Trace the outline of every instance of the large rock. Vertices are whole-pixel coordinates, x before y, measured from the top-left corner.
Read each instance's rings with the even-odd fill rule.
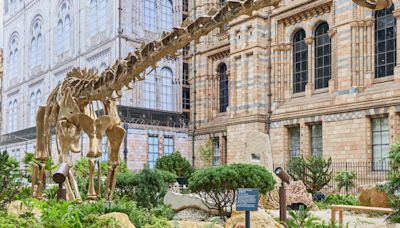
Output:
[[[135,228],[135,225],[130,222],[128,215],[127,215],[123,213],[117,212],[113,212],[111,213],[105,214],[100,216],[100,218],[111,218],[118,222],[119,223],[119,227],[124,228]]]
[[[182,194],[169,191],[168,191],[164,198],[164,204],[170,206],[173,210],[178,212],[185,209],[192,208],[199,209],[211,214],[214,214],[219,213],[215,210],[211,210],[204,204],[199,196],[195,194]]]
[[[223,226],[219,224],[216,224],[211,222],[207,222],[189,221],[169,221],[169,224],[174,228],[207,228],[211,227],[216,228],[223,228]]]
[[[376,184],[372,184],[374,185],[368,185],[360,186],[359,189],[360,194],[359,197],[360,204],[364,206],[381,207],[385,208],[389,208],[390,206],[389,199],[387,193],[379,190],[377,189]]]
[[[262,209],[257,210],[259,211],[250,212],[250,221],[251,227],[260,228],[264,228],[285,227],[280,224],[270,215]],[[245,214],[244,212],[240,212],[234,211],[231,216],[227,221],[225,225],[225,228],[234,228],[245,227]]]
[[[36,208],[34,208],[31,210],[22,203],[22,201],[17,200],[11,202],[6,206],[7,212],[8,214],[18,216],[18,217],[27,213],[28,212],[32,213],[36,218],[40,218],[41,214],[41,213],[40,209]]]
[[[303,204],[309,208],[314,209],[316,208],[315,204],[312,199],[312,194],[308,193],[306,187],[302,181],[293,181],[289,183],[291,184],[286,184],[286,202],[287,206],[294,204]],[[261,197],[260,204],[261,207],[271,209],[279,209],[279,188],[281,185],[281,180],[274,174],[275,179],[277,183],[276,184],[273,190],[266,195]]]
[[[202,210],[197,209],[193,208],[187,208],[176,213],[174,217],[173,216],[173,220],[180,220],[201,221],[206,221],[210,216],[209,214]]]

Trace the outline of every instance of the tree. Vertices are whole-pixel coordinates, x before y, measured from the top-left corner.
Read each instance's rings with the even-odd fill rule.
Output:
[[[200,158],[203,163],[207,166],[209,166],[211,165],[212,157],[212,144],[213,142],[211,138],[209,138],[206,143],[206,144],[200,147]]]
[[[236,198],[236,192],[238,188],[259,188],[260,193],[265,194],[273,189],[275,181],[271,173],[261,166],[249,164],[231,164],[229,165],[209,167],[205,169],[195,171],[189,180],[189,189],[193,192],[199,194],[204,204],[210,209],[217,210],[221,218],[230,217],[232,212],[232,207]]]
[[[293,158],[289,163],[288,169],[288,173],[291,175],[294,180],[300,180],[307,186],[307,191],[313,194],[321,189],[328,184],[332,177],[332,170],[330,169],[332,162],[331,158],[326,160],[320,156],[310,156],[305,159],[302,157],[297,158]]]
[[[391,145],[391,147],[389,153],[390,164],[389,183],[388,190],[389,190],[391,206],[396,211],[390,216],[390,220],[397,223],[400,223],[400,140],[396,143]]]
[[[22,176],[19,169],[19,165],[18,161],[14,158],[9,156],[7,152],[5,151],[0,153],[0,206],[4,207],[8,203],[15,199],[16,196],[19,192],[21,185],[21,180]]]
[[[335,178],[335,181],[337,182],[337,186],[339,193],[343,187],[344,188],[345,188],[346,193],[348,193],[349,189],[355,186],[354,182],[357,177],[356,173],[352,171],[340,171]]]
[[[163,170],[167,171],[174,174],[179,177],[189,177],[193,173],[193,169],[189,161],[184,158],[179,151],[176,151],[169,155],[166,155],[159,158],[156,162],[156,169]]]

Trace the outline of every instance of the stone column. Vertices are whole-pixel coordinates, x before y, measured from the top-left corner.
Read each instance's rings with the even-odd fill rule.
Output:
[[[314,88],[314,82],[313,84],[314,78],[314,70],[313,66],[314,58],[314,50],[313,52],[314,46],[313,47],[314,41],[314,37],[310,36],[305,38],[305,43],[307,44],[308,48],[308,58],[307,79],[307,83],[305,89],[305,93],[306,97],[308,97],[312,95]]]
[[[371,86],[373,82],[374,76],[374,46],[375,48],[374,39],[374,31],[373,27],[374,25],[374,21],[371,17],[370,19],[367,19],[366,24],[366,49],[367,47],[366,54],[366,69],[364,86],[367,87]]]
[[[310,143],[309,130],[309,126],[306,124],[304,119],[301,119],[300,122],[300,152],[301,156],[309,156],[310,154]]]
[[[337,86],[337,37],[336,35],[337,29],[335,28],[328,30],[328,36],[330,37],[331,41],[331,78],[328,83],[329,93],[333,93],[336,90]]]
[[[389,126],[390,142],[391,144],[396,142],[396,141],[398,134],[397,130],[397,126],[399,122],[398,119],[398,115],[396,112],[396,111],[395,107],[390,107],[389,111],[389,115],[388,120],[389,118]]]
[[[393,15],[395,18],[397,22],[396,25],[396,32],[397,30],[396,37],[396,65],[394,69],[394,78],[396,82],[400,82],[400,22],[400,9],[396,9],[393,13]]]

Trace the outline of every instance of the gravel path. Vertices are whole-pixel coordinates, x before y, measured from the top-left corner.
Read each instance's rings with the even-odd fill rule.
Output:
[[[385,222],[385,216],[370,216],[367,214],[357,214],[350,212],[344,212],[343,221],[344,219],[344,224],[348,224],[348,227],[365,228],[373,228],[377,227],[382,228],[386,227],[391,228],[400,228],[400,224],[392,225],[391,226],[386,223]],[[325,210],[311,211],[312,214],[318,217],[326,222],[330,222],[331,215],[331,211],[328,209]],[[279,210],[268,210],[269,213],[274,217],[279,217]],[[338,216],[337,214],[337,218],[338,220]]]

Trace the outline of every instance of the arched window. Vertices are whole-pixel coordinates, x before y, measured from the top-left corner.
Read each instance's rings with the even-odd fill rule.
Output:
[[[11,37],[11,40],[9,46],[9,52],[8,67],[9,77],[8,75],[9,80],[7,81],[11,82],[16,79],[17,79],[19,75],[18,76],[19,71],[18,70],[20,67],[19,60],[20,62],[18,47],[18,36],[15,32]]]
[[[152,32],[156,32],[156,13],[157,15],[156,1],[154,0],[144,0],[144,26],[145,30]]]
[[[305,43],[305,39],[304,41],[306,35],[304,30],[303,29],[297,32],[296,32],[293,38],[293,93],[296,93],[305,91],[305,86],[307,83],[307,46]]]
[[[147,74],[145,79],[144,82],[144,102],[145,102],[144,106],[147,108],[155,108],[156,106],[156,83],[155,70],[146,70],[147,72],[151,72]]]
[[[12,110],[13,105],[12,101],[10,101],[8,107],[8,111],[7,109],[8,117],[7,115],[8,119],[7,124],[8,124],[7,126],[8,132],[12,132],[12,128],[13,116],[13,108]]]
[[[172,84],[173,74],[170,68],[164,67],[161,71],[161,85],[162,89],[161,94],[161,99],[162,109],[172,111],[173,107],[173,103]]]
[[[56,48],[57,54],[61,54],[69,50],[70,50],[71,46],[72,34],[71,26],[72,22],[71,21],[71,17],[70,13],[71,9],[70,3],[68,1],[64,1],[61,5],[58,15],[57,30]]]
[[[102,73],[106,68],[106,63],[104,62],[102,62],[99,67],[99,73]]]
[[[375,78],[393,75],[394,68],[396,63],[396,21],[393,15],[394,6],[393,5],[385,9],[381,10],[375,12]]]
[[[31,63],[31,67],[33,67],[33,68],[39,65],[41,61],[44,50],[43,49],[42,27],[42,25],[40,19],[36,19],[36,20],[33,24],[32,30],[31,49],[31,59],[30,57]]]
[[[173,25],[174,18],[173,15],[173,4],[171,0],[161,0],[161,29],[164,31],[169,31],[172,29]]]
[[[331,42],[330,38],[328,34],[329,26],[325,21],[317,27],[315,31],[315,89],[326,88],[328,87],[328,83],[331,77]]]
[[[218,67],[217,72],[218,70],[219,82],[219,108],[220,112],[226,112],[226,110],[229,104],[229,84],[227,72],[227,67],[225,63],[221,63]]]
[[[30,115],[29,121],[30,125],[33,125],[35,121],[35,117],[36,101],[36,95],[33,91],[30,96],[30,103],[29,101],[30,108],[29,106],[30,110],[29,116]]]
[[[13,103],[12,110],[12,132],[16,131],[17,129],[17,121],[18,107],[18,103],[16,99],[15,99]]]
[[[106,7],[107,1],[105,0],[100,0],[99,3],[99,14],[98,12],[99,18],[99,29],[100,31],[104,31],[106,27],[107,11]]]
[[[97,31],[97,0],[91,0],[90,3],[90,35],[92,36],[96,35]]]

